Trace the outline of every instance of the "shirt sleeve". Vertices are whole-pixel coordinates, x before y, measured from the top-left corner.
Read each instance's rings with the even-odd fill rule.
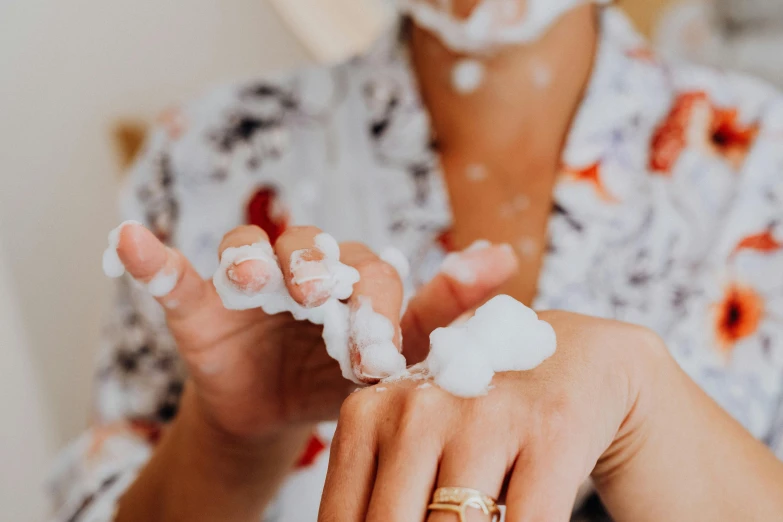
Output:
[[[95,401],[91,427],[62,451],[55,464],[48,487],[54,510],[53,522],[107,522],[113,519],[117,501],[149,458],[161,432],[176,413],[185,375],[174,344],[165,326],[164,315],[158,303],[125,275],[116,285],[113,310],[103,332],[95,374]],[[167,244],[174,244],[174,226],[177,216],[177,201],[173,192],[169,156],[170,130],[162,127],[153,131],[140,157],[128,175],[122,193],[122,217],[142,222]]]

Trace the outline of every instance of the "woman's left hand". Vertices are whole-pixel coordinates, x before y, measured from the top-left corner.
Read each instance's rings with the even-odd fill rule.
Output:
[[[475,489],[495,498],[505,498],[508,522],[534,521],[568,522],[579,486],[592,474],[609,475],[629,457],[642,436],[640,427],[649,407],[642,391],[666,349],[656,335],[639,327],[562,312],[544,312],[538,316],[553,325],[559,341],[556,354],[533,371],[498,374],[488,395],[473,399],[460,399],[436,387],[409,380],[367,388],[350,396],[343,405],[334,442],[319,518],[320,522],[411,522],[416,521],[457,522],[454,512],[426,512],[435,488],[451,486]],[[489,520],[480,511],[468,509],[468,520]]]

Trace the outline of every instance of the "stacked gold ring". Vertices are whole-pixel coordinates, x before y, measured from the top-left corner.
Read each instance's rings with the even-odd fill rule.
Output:
[[[431,504],[427,507],[431,511],[445,511],[454,512],[458,514],[460,522],[467,522],[467,516],[466,512],[469,507],[481,510],[485,515],[489,516],[491,522],[499,522],[501,514],[496,501],[491,497],[477,490],[459,487],[441,487],[436,490],[432,497]]]

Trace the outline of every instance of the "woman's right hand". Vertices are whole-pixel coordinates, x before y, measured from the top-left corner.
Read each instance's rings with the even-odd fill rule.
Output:
[[[321,337],[321,328],[307,322],[297,321],[289,314],[267,315],[259,309],[239,311],[225,309],[212,282],[201,278],[182,253],[164,246],[151,232],[139,225],[129,224],[121,228],[117,253],[126,269],[134,279],[146,284],[163,270],[178,274],[177,283],[169,293],[156,299],[164,306],[168,326],[189,372],[189,380],[181,407],[195,409],[195,413],[221,432],[241,441],[265,438],[291,425],[335,419],[343,400],[357,385],[343,378],[338,363],[328,356]],[[356,308],[361,298],[370,298],[375,311],[385,316],[396,327],[395,343],[400,349],[401,337],[405,337],[405,356],[410,364],[425,358],[429,345],[429,333],[435,328],[446,325],[490,296],[516,269],[516,258],[509,248],[497,247],[464,253],[477,276],[468,284],[441,273],[415,295],[402,319],[403,287],[396,271],[361,243],[346,243],[341,246],[341,262],[356,269],[361,278],[347,304]],[[290,261],[292,252],[309,249],[315,258],[322,254],[315,247],[315,238],[321,231],[313,227],[295,227],[287,230],[274,245],[289,293],[300,304],[319,305],[327,298],[315,284],[295,284]],[[227,268],[228,279],[241,293],[250,294],[262,291],[269,270],[262,261],[250,259]],[[256,226],[242,226],[228,233],[221,243],[219,256],[228,248],[270,241],[264,231]]]

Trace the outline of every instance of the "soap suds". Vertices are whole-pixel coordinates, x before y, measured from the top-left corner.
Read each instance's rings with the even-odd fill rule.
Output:
[[[358,273],[355,269],[344,264],[339,261],[340,251],[339,246],[333,237],[323,232],[314,238],[315,247],[322,255],[322,259],[313,259],[313,251],[309,249],[298,250],[293,252],[290,259],[290,268],[292,275],[292,282],[296,285],[302,285],[306,283],[312,283],[310,291],[306,297],[308,306],[328,298],[345,299],[351,295],[353,286],[358,280]]]
[[[501,217],[508,219],[513,218],[530,208],[531,202],[530,197],[524,194],[520,194],[515,196],[509,201],[500,205],[499,210]]]
[[[425,382],[416,387],[418,388],[416,389],[427,389],[432,387],[431,383],[427,382]]]
[[[539,243],[535,238],[531,237],[524,237],[519,240],[518,246],[518,250],[521,255],[526,258],[532,258],[536,256],[539,252]]]
[[[214,285],[226,309],[240,310],[260,308],[269,315],[288,312],[298,319],[324,326],[322,335],[328,354],[339,363],[343,376],[357,383],[362,382],[353,371],[349,346],[351,314],[347,305],[341,301],[351,296],[354,284],[359,281],[359,273],[353,268],[339,262],[340,252],[338,243],[329,234],[319,234],[315,239],[315,245],[324,255],[323,263],[327,266],[331,278],[327,285],[331,294],[323,305],[312,307],[302,306],[291,297],[285,285],[282,272],[271,245],[267,242],[227,249],[223,252],[220,265],[213,278]],[[228,277],[228,272],[234,264],[252,260],[264,264],[267,281],[259,292],[241,291]],[[397,371],[398,363],[392,361],[390,372]],[[382,374],[386,371],[382,366],[373,369]],[[382,365],[385,360],[377,360],[375,364]],[[394,351],[402,358],[395,346]]]
[[[160,298],[166,296],[172,292],[178,282],[179,276],[176,270],[164,268],[156,274],[153,278],[147,285],[147,289],[152,296]]]
[[[380,253],[380,259],[395,268],[402,281],[405,281],[408,277],[410,273],[410,265],[406,256],[398,249],[394,247],[387,247]]]
[[[388,388],[384,387],[375,387],[375,391],[379,393],[387,391]]]
[[[552,81],[552,72],[549,66],[541,62],[535,62],[532,67],[533,85],[541,90],[549,87]]]
[[[130,220],[122,223],[116,228],[109,233],[108,240],[109,245],[103,254],[102,263],[103,270],[106,275],[111,278],[118,278],[125,274],[125,267],[119,257],[117,250],[119,243],[121,231],[128,224],[140,225],[140,222]]]
[[[482,262],[473,256],[469,255],[470,253],[487,249],[492,246],[490,242],[485,240],[478,240],[465,250],[461,252],[454,252],[447,255],[441,266],[440,271],[458,282],[468,285],[475,284],[478,270],[481,267],[476,264]]]
[[[485,166],[480,164],[470,164],[466,169],[466,175],[469,181],[476,182],[480,182],[485,180],[488,176],[487,170]]]
[[[485,65],[478,60],[470,58],[458,60],[452,69],[451,80],[453,88],[460,94],[469,94],[477,90],[483,81],[485,73]]]
[[[394,343],[395,329],[391,321],[374,310],[371,301],[368,297],[360,297],[359,302],[359,307],[352,311],[350,319],[350,344],[355,352],[350,355],[353,365],[353,371],[362,381],[373,380],[380,380],[405,370],[406,361]]]
[[[482,0],[473,10],[470,16],[462,21],[453,15],[451,0],[443,0],[435,2],[428,0],[400,0],[400,7],[406,13],[421,27],[428,30],[440,39],[444,45],[457,52],[475,54],[492,52],[505,46],[531,42],[540,38],[558,18],[570,10],[589,1],[600,3],[606,3],[611,0],[527,0],[525,12],[519,13],[520,0]]]
[[[498,372],[531,370],[555,353],[556,337],[551,325],[538,319],[535,312],[521,303],[506,295],[501,295],[494,298],[478,309],[473,317],[462,325],[436,329],[430,336],[431,350],[426,362],[430,374],[438,386],[455,395],[462,397],[475,397],[487,393],[494,374]]]

